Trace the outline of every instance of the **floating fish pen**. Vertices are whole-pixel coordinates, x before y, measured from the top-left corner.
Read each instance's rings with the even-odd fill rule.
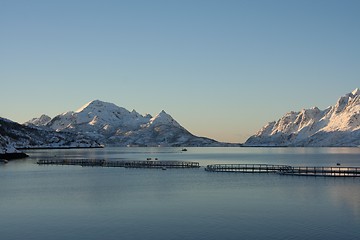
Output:
[[[314,167],[304,166],[301,166],[297,167],[292,167],[285,169],[280,169],[278,173],[280,174],[287,175],[309,176],[319,176],[340,177],[360,177],[360,167]]]
[[[126,162],[125,168],[161,168],[163,169],[166,168],[199,168],[200,166],[198,162],[175,161],[174,161],[134,161],[130,162]]]
[[[176,161],[148,161],[150,160],[144,161],[108,161],[101,159],[75,159],[71,160],[63,159],[48,159],[46,160],[39,160],[36,164],[43,165],[67,165],[90,166],[113,167],[138,168],[162,168],[160,169],[169,168],[199,168],[200,166],[198,162]]]
[[[317,176],[340,177],[360,177],[360,167],[318,167],[300,166],[296,167],[285,165],[256,164],[214,164],[212,165],[208,165],[205,169],[206,171],[215,172],[228,172],[251,173],[276,173],[284,175],[310,176]]]
[[[249,173],[277,173],[283,175],[312,176],[344,177],[360,177],[360,167],[319,167],[299,166],[295,167],[287,165],[257,164],[214,164],[212,165],[207,165],[205,170],[211,172],[226,172]],[[74,159],[70,160],[66,159],[47,159],[45,160],[39,160],[36,164],[43,165],[68,165],[110,167],[139,168],[158,168],[164,170],[168,168],[200,168],[199,162],[175,161],[155,161],[151,160],[141,161],[107,161],[103,159]]]
[[[105,160],[95,159],[75,159],[71,160],[65,159],[47,159],[43,160],[39,160],[38,159],[37,164],[42,165],[69,165],[88,166],[104,166],[106,162]]]
[[[260,164],[214,164],[212,165],[207,165],[205,169],[206,171],[215,172],[231,172],[252,173],[274,173],[280,171],[280,169],[286,169],[291,168],[291,166],[283,165]]]

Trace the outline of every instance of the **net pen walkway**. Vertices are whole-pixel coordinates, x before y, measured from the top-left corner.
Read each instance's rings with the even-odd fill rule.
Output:
[[[282,169],[286,169],[291,168],[291,166],[283,165],[262,164],[214,164],[212,165],[207,165],[205,169],[206,171],[215,172],[231,172],[252,173],[274,173],[279,171]]]
[[[206,166],[205,170],[211,172],[227,172],[250,173],[275,173],[285,175],[311,176],[318,176],[341,177],[360,177],[360,167],[328,167],[324,166],[320,167],[308,166],[295,166],[283,165],[261,164],[213,164]]]
[[[341,177],[360,177],[360,167],[319,167],[303,166],[299,166],[297,167],[293,167],[286,169],[281,169],[278,174],[289,175],[310,176],[320,176]]]
[[[88,166],[111,167],[139,168],[199,168],[200,166],[198,162],[176,161],[159,161],[155,160],[137,161],[136,160],[132,161],[126,160],[112,161],[108,161],[101,159],[75,159],[71,160],[65,159],[48,159],[46,160],[41,160],[37,161],[37,164],[42,165],[71,165]]]

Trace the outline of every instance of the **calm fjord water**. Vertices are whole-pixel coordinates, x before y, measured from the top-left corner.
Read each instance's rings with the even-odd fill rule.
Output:
[[[285,176],[273,174],[212,173],[199,169],[169,169],[165,171],[157,169],[132,169],[70,166],[37,166],[36,160],[56,157],[65,158],[91,158],[113,160],[125,159],[144,160],[148,157],[171,160],[198,161],[202,167],[213,163],[261,163],[318,166],[334,166],[338,161],[343,166],[360,166],[360,148],[188,148],[187,153],[178,148],[105,148],[103,149],[41,150],[28,151],[30,158],[0,165],[0,235],[2,240],[25,239],[75,239],[80,240],[103,239],[284,239],[360,239],[360,178],[340,178]]]

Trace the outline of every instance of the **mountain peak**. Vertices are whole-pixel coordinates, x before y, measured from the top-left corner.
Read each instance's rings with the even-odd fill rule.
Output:
[[[155,124],[170,124],[174,126],[181,127],[179,123],[174,120],[171,115],[167,114],[163,109],[161,112],[154,117],[150,119],[150,124],[154,125]]]
[[[112,103],[104,102],[100,100],[93,100],[84,105],[75,112],[71,111],[55,116],[46,126],[46,130],[53,130],[56,132],[67,132],[85,136],[90,139],[99,143],[117,146],[207,146],[212,145],[217,146],[220,144],[214,140],[206,138],[194,136],[163,110],[154,117],[148,114],[144,116],[140,114],[135,110],[129,111]]]
[[[112,103],[110,103],[104,102],[100,100],[94,100],[92,101],[91,101],[87,103],[81,107],[77,110],[76,109],[75,113],[79,113],[83,111],[88,108],[100,108],[107,104],[112,105]]]
[[[359,138],[360,134],[360,120],[359,116],[360,108],[360,91],[357,87],[355,90],[339,98],[336,104],[322,111],[318,108],[306,109],[297,113],[287,114],[276,122],[276,124],[266,125],[256,134],[251,137],[246,141],[245,145],[250,146],[359,146],[360,142]]]
[[[160,115],[171,116],[165,112],[165,110],[163,110],[158,114]]]
[[[51,117],[47,116],[49,115],[43,114],[38,118],[34,118],[24,123],[26,125],[27,125],[44,126],[51,121]]]
[[[161,118],[164,119],[173,120],[173,118],[163,110],[161,112],[154,117],[152,118],[155,119]]]
[[[352,90],[352,95],[356,96],[359,95],[360,95],[360,89],[358,88],[356,88],[353,92]]]

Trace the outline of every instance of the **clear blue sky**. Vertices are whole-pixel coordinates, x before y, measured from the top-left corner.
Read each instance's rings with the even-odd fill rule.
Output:
[[[45,112],[52,117],[65,111],[77,109],[87,102],[96,99],[114,103],[130,110],[134,109],[143,114],[148,113],[155,115],[163,109],[194,134],[213,138],[220,141],[242,142],[268,122],[276,120],[289,111],[317,106],[321,109],[334,104],[339,97],[360,86],[360,1],[342,0],[335,1],[329,0],[262,0],[237,1],[223,0],[110,1],[70,0],[52,1],[0,0],[0,63],[1,101],[0,116],[22,123]]]

